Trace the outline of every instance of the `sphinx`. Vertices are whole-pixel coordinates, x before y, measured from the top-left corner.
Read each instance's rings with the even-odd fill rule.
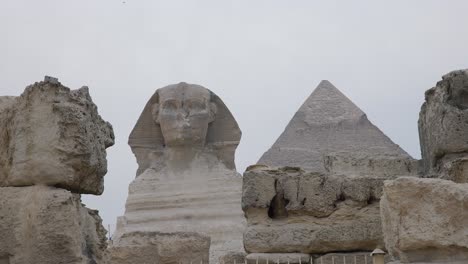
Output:
[[[135,180],[130,185],[125,214],[117,219],[117,228],[113,238],[117,246],[121,238],[132,232],[194,232],[211,237],[210,258],[211,263],[217,263],[220,257],[229,253],[243,251],[242,237],[245,221],[241,207],[242,177],[235,169],[234,156],[241,137],[241,132],[235,119],[219,97],[209,90],[199,85],[180,83],[158,89],[148,102],[129,137],[129,144],[136,157],[139,166]]]

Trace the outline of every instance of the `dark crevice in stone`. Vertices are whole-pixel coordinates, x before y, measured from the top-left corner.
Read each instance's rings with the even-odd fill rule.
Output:
[[[273,198],[270,203],[270,206],[268,212],[268,216],[272,219],[283,219],[288,217],[288,212],[286,208],[289,202],[289,200],[284,198],[284,191],[281,185],[278,181],[279,180],[275,180],[275,184],[276,194]]]

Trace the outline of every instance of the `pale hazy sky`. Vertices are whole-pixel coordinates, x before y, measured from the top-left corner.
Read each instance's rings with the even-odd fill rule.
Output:
[[[468,68],[468,0],[391,0],[316,1],[194,0],[190,1],[124,0],[0,0],[0,95],[19,95],[27,85],[43,79],[44,75],[56,76],[66,86],[75,89],[87,84],[102,117],[113,124],[117,144],[108,150],[109,171],[105,179],[105,191],[103,196],[85,196],[83,200],[89,207],[98,209],[106,226],[111,223],[113,231],[116,217],[123,214],[128,185],[135,176],[136,162],[127,144],[127,138],[146,102],[157,88],[181,81],[203,85],[220,96],[236,118],[243,132],[243,137],[237,152],[236,161],[240,172],[253,163],[273,144],[297,109],[322,79],[328,79],[368,114],[369,119],[415,158],[420,157],[417,129],[417,119],[424,92],[435,85],[441,75],[455,69]]]

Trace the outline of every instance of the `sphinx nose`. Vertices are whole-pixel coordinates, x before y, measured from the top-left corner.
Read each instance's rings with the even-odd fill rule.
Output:
[[[177,115],[177,119],[178,121],[180,126],[185,128],[190,126],[189,121],[188,114],[185,113],[185,112],[181,112]]]
[[[187,120],[189,116],[189,111],[185,110],[180,110],[178,114],[179,119]]]

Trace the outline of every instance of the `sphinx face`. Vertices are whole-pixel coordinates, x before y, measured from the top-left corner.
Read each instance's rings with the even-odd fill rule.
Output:
[[[153,105],[153,116],[158,124],[159,122],[164,139],[165,145],[169,147],[188,146],[204,146],[206,139],[209,123],[213,122],[216,109],[215,105],[210,102],[210,92],[206,89],[202,87],[198,87],[179,85],[177,86],[164,88],[159,91],[159,104]]]

